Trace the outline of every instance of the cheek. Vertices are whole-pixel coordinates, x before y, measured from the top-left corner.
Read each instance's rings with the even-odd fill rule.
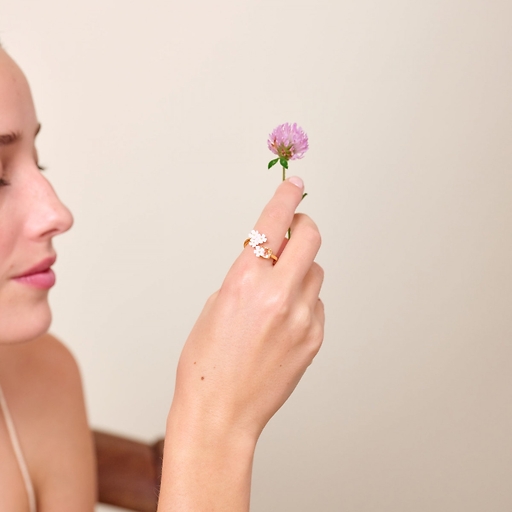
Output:
[[[16,261],[19,257],[26,256],[27,247],[23,248],[23,242],[26,237],[25,233],[26,213],[28,210],[27,205],[31,205],[29,200],[19,193],[18,189],[23,188],[14,185],[0,189],[0,280],[4,276],[5,272],[24,261]]]
[[[14,271],[14,252],[15,244],[14,237],[10,232],[9,228],[3,229],[2,223],[0,220],[0,298],[4,288],[9,282],[9,278]]]
[[[15,270],[17,246],[20,244],[20,227],[12,215],[4,216],[4,212],[0,210],[0,296],[2,295],[2,291],[9,282]],[[11,222],[6,222],[7,218]]]
[[[0,208],[0,343],[10,343],[30,340],[45,332],[48,328],[51,320],[51,315],[47,299],[48,291],[29,289],[11,280],[12,276],[18,271],[26,258],[19,259],[24,255],[22,234],[23,230],[17,218],[17,213],[14,209]]]

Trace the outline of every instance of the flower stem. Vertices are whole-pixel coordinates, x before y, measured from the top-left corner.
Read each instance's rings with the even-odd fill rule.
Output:
[[[283,165],[282,167],[282,181],[285,181],[286,179],[286,169]],[[291,237],[291,230],[289,227],[288,232],[288,239],[292,238]]]

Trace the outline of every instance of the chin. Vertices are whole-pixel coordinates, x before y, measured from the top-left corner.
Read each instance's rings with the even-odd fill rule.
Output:
[[[0,344],[9,344],[26,342],[33,340],[43,334],[49,329],[52,318],[51,310],[46,299],[40,301],[29,308],[4,308],[0,303],[0,309],[2,312],[0,315]]]

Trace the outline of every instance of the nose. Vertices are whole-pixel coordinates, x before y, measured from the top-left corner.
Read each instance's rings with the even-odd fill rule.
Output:
[[[73,217],[69,209],[61,202],[53,188],[47,179],[38,172],[37,172],[33,186],[31,215],[29,221],[29,228],[32,238],[45,239],[51,239],[52,237],[63,233],[70,229],[73,224]]]

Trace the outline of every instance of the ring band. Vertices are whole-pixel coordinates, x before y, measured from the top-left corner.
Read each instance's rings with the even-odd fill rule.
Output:
[[[265,259],[272,259],[274,264],[278,261],[278,257],[275,255],[271,249],[267,247],[262,245],[267,239],[265,235],[258,232],[259,231],[252,230],[249,234],[247,239],[244,242],[244,248],[249,245],[254,248],[254,253],[257,257],[261,257]]]

